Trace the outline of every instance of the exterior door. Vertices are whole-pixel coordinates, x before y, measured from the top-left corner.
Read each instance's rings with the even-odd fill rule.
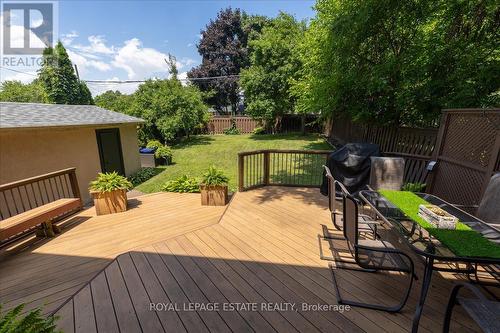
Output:
[[[125,175],[122,151],[120,137],[120,133],[118,128],[112,128],[108,129],[96,130],[96,134],[99,153],[102,172],[111,172],[115,171],[122,175]]]

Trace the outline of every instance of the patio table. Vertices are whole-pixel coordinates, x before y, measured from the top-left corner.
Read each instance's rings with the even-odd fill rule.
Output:
[[[417,332],[419,323],[423,308],[430,284],[433,271],[456,272],[470,274],[476,272],[475,267],[479,264],[493,265],[500,264],[500,258],[476,257],[457,255],[419,224],[408,216],[379,192],[370,190],[364,190],[359,193],[361,199],[371,207],[380,219],[392,226],[406,242],[409,247],[418,255],[423,259],[425,267],[421,290],[419,299],[412,324],[412,332]],[[414,193],[430,203],[438,206],[449,213],[457,217],[459,221],[466,225],[494,243],[500,244],[500,231],[484,222],[436,196],[424,193]],[[440,267],[435,265],[435,261],[457,264],[456,268]],[[465,268],[458,268],[459,263],[466,264]]]

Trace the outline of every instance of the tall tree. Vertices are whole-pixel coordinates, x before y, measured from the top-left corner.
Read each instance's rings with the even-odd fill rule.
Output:
[[[233,75],[238,75],[247,62],[246,35],[242,25],[242,15],[239,9],[234,10],[227,8],[219,12],[216,19],[211,21],[201,33],[201,40],[197,46],[199,54],[202,56],[202,63],[187,73],[189,78],[223,77],[224,78],[201,80],[193,80],[194,84],[198,86],[202,92],[209,92],[207,102],[215,107],[215,109],[221,112],[228,112],[227,106],[231,106],[233,111],[236,109],[239,99],[238,77]]]
[[[39,80],[47,94],[49,103],[64,104],[93,104],[92,97],[88,88],[84,82],[79,80],[76,75],[73,66],[65,49],[60,40],[54,48],[50,47],[46,48],[43,53],[43,64],[38,74]]]
[[[133,102],[130,110],[130,114],[140,117],[146,121],[139,132],[139,138],[141,142],[145,142],[149,139],[158,139],[164,142],[173,140],[179,137],[185,136],[189,136],[195,129],[200,128],[208,121],[209,116],[207,111],[208,107],[203,102],[201,93],[194,85],[183,86],[180,81],[172,78],[168,80],[149,80],[139,86],[138,90],[134,94]]]
[[[293,90],[301,109],[320,112],[325,116],[349,115],[355,120],[394,125],[419,125],[437,117],[441,108],[452,107],[479,107],[498,103],[500,75],[500,61],[498,45],[498,36],[500,8],[494,0],[455,1],[449,0],[424,1],[420,0],[403,1],[395,0],[318,0],[315,7],[318,15],[313,19],[300,48],[300,53],[304,65],[299,78],[294,84]]]
[[[297,46],[303,37],[306,28],[305,23],[296,21],[293,16],[281,12],[270,24],[264,27],[261,34],[257,35],[255,39],[249,40],[249,46],[252,50],[250,57],[250,67],[242,71],[241,78],[241,84],[245,94],[246,112],[255,118],[263,119],[268,129],[277,130],[280,125],[280,121],[283,114],[293,112],[295,108],[295,100],[290,90],[292,80],[297,77],[302,65],[297,50]]]

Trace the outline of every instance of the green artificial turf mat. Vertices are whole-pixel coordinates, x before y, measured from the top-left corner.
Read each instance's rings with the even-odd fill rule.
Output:
[[[418,211],[420,204],[429,204],[428,202],[415,194],[411,192],[386,190],[380,190],[379,192],[408,216],[424,228],[431,234],[444,244],[458,256],[479,257],[500,258],[500,246],[486,239],[479,233],[473,230],[468,226],[460,222],[458,222],[455,230],[441,229],[436,228],[419,216]]]

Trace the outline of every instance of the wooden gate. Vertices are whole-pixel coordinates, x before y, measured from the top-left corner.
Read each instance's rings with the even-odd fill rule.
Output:
[[[432,159],[438,163],[436,169],[431,175],[428,191],[450,202],[465,205],[474,205],[478,204],[492,175],[500,170],[500,109],[449,109],[443,111],[436,147]]]

